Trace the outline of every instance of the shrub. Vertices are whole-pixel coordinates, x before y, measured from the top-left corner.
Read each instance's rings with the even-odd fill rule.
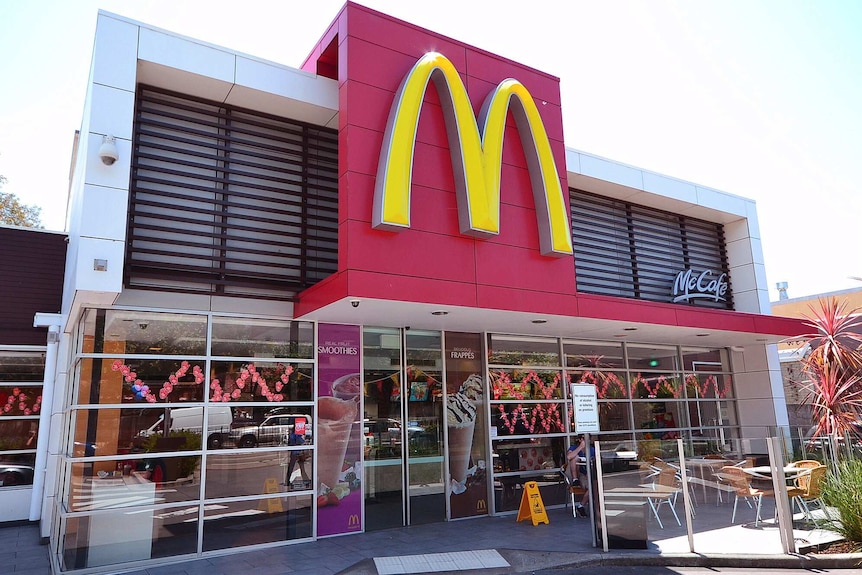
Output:
[[[827,528],[838,533],[848,541],[856,543],[858,548],[862,548],[862,460],[846,460],[837,463],[837,472],[829,474],[824,482],[821,497],[824,505],[830,507],[830,513],[834,509],[838,511],[839,519],[827,520]]]

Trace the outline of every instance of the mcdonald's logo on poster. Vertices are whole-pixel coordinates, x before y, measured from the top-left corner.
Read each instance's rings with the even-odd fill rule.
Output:
[[[494,236],[500,233],[500,191],[503,141],[507,114],[511,108],[526,157],[536,211],[541,254],[549,256],[572,256],[572,247],[568,211],[544,123],[530,93],[519,81],[511,78],[501,81],[485,100],[477,120],[465,87],[454,65],[442,54],[431,52],[419,59],[403,80],[390,111],[379,162],[375,186],[372,225],[375,229],[397,231],[410,227],[410,203],[413,156],[420,112],[429,81],[433,82],[440,97],[453,166],[460,229],[461,233],[478,237]]]
[[[483,513],[487,511],[487,504],[485,499],[479,499],[477,502],[476,507],[476,511],[480,513]]]
[[[348,518],[348,528],[351,529],[360,528],[360,520],[359,515],[355,514],[351,514]]]

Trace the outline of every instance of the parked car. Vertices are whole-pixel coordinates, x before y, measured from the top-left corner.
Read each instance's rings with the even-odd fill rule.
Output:
[[[0,486],[32,485],[34,474],[34,467],[29,465],[11,462],[0,462]]]
[[[260,423],[249,423],[244,425],[236,426],[230,430],[228,441],[242,448],[249,448],[264,444],[275,445],[286,444],[289,437],[294,431],[297,423],[304,423],[305,430],[303,435],[306,443],[311,443],[312,435],[312,421],[310,416],[306,414],[288,414],[279,413],[271,415],[267,415]]]

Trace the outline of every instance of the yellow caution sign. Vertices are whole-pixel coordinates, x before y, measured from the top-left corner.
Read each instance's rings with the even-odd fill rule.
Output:
[[[258,507],[259,510],[267,512],[268,514],[275,513],[283,513],[284,511],[280,497],[276,498],[269,498],[261,501]],[[277,478],[268,478],[265,480],[264,493],[269,494],[276,493],[280,493],[278,482]]]
[[[525,483],[521,501],[517,518],[517,522],[530,518],[534,527],[541,523],[549,524],[549,520],[540,494],[537,482],[532,481]]]

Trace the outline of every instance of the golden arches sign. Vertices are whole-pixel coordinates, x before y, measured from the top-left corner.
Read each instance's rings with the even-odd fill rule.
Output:
[[[454,65],[441,53],[428,53],[416,63],[401,84],[391,110],[382,147],[375,188],[372,227],[394,231],[410,227],[410,200],[413,158],[419,115],[429,80],[433,81],[440,97],[449,143],[454,175],[461,233],[480,237],[498,235],[500,227],[500,186],[503,142],[507,112],[511,108],[527,160],[537,217],[541,254],[552,256],[572,255],[569,215],[545,127],[531,95],[521,83],[513,79],[503,80],[487,97],[480,111],[478,123],[465,88]]]

